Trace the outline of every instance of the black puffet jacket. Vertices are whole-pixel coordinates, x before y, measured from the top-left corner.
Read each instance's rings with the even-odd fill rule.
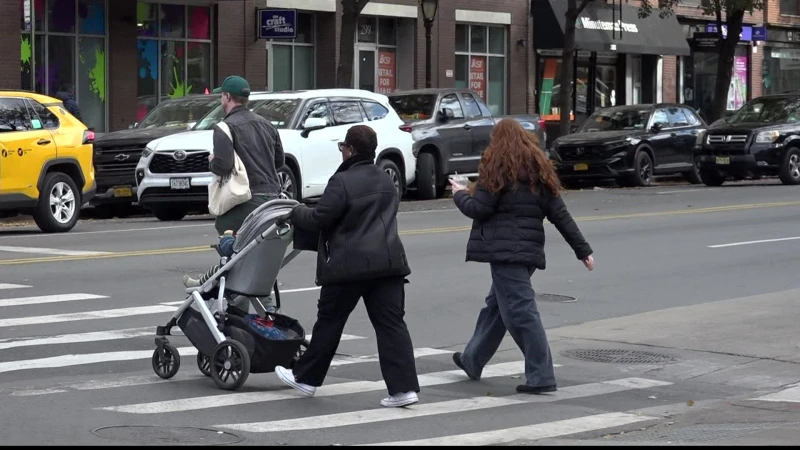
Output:
[[[547,218],[558,230],[574,251],[579,261],[594,253],[569,213],[561,196],[552,195],[546,187],[540,187],[540,192],[534,192],[523,182],[517,187],[507,186],[495,195],[479,185],[473,196],[463,190],[455,193],[454,200],[459,210],[473,221],[467,248],[466,260],[475,262],[520,264],[542,270],[546,269],[544,219]]]

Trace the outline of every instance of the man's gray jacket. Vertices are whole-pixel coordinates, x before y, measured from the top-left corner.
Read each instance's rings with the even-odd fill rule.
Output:
[[[234,164],[234,149],[243,163],[249,180],[251,192],[255,194],[279,194],[281,190],[277,169],[285,165],[285,156],[280,137],[276,128],[264,118],[252,112],[245,106],[236,106],[224,119],[231,132],[233,142],[223,130],[215,125],[213,134],[214,156],[210,164],[210,171],[218,176],[222,177],[230,174]]]

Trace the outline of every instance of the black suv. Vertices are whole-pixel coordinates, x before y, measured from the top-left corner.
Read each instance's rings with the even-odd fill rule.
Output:
[[[772,176],[777,175],[784,184],[793,185],[800,184],[800,90],[776,95],[763,96],[750,101],[730,117],[713,123],[698,141],[695,150],[695,160],[699,164],[701,178],[707,186],[720,186],[730,177],[736,180],[751,178],[757,179],[765,175]]]

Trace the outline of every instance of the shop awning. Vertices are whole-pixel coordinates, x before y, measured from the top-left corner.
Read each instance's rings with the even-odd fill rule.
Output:
[[[620,20],[620,8],[603,3],[590,3],[583,11],[576,24],[576,45],[578,49],[599,52],[608,52],[612,51],[624,54],[674,55],[686,56],[691,53],[683,30],[674,14],[660,19],[658,11],[645,18],[639,18],[637,7],[623,5]],[[566,18],[567,0],[531,0],[534,25],[534,44],[537,49],[562,49],[564,45],[564,27]]]

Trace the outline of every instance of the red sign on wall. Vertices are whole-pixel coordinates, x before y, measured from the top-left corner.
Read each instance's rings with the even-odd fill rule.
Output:
[[[469,78],[470,76],[469,88],[477,93],[481,98],[485,100],[486,76],[486,57],[482,56],[472,56],[470,59],[470,65]]]
[[[378,52],[378,93],[385,94],[393,92],[395,89],[396,84],[395,75],[395,53],[391,52]]]

